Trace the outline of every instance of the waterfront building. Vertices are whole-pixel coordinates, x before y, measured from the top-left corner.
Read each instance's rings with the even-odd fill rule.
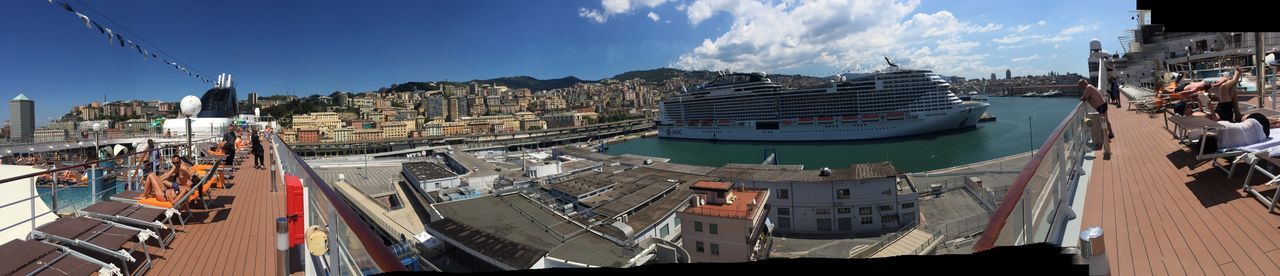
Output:
[[[443,135],[442,125],[439,123],[427,123],[422,125],[424,126],[421,131],[423,136],[429,136],[427,137],[435,136],[439,136]]]
[[[442,134],[445,136],[450,136],[470,134],[470,130],[468,127],[467,123],[450,121],[441,124]]]
[[[693,184],[690,188],[697,197],[690,202],[691,206],[678,214],[678,220],[682,222],[682,245],[695,262],[745,262],[763,259],[768,253],[770,241],[770,225],[767,217],[768,211],[769,190],[757,188],[751,189],[733,189],[733,183],[703,181]]]

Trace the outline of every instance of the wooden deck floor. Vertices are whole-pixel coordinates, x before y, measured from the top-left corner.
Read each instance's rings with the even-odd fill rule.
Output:
[[[1109,160],[1101,157],[1093,161],[1093,171],[1089,181],[1082,227],[1103,226],[1109,268],[1112,275],[1280,275],[1280,215],[1269,213],[1264,206],[1240,189],[1247,170],[1242,165],[1229,180],[1224,172],[1204,162],[1197,163],[1193,155],[1173,139],[1163,126],[1163,119],[1112,107],[1110,120],[1117,131]],[[1260,187],[1268,195],[1272,193],[1272,188]],[[1255,185],[1267,180],[1254,178]],[[1094,156],[1104,156],[1099,150]]]
[[[279,192],[271,193],[269,170],[254,170],[252,159],[246,159],[236,172],[231,189],[217,189],[212,193],[217,196],[210,204],[210,210],[195,210],[186,228],[178,233],[176,239],[165,253],[157,253],[159,257],[154,268],[147,274],[154,275],[277,275],[275,243],[275,219],[285,214],[285,199],[282,186]],[[269,155],[264,161],[271,160]]]

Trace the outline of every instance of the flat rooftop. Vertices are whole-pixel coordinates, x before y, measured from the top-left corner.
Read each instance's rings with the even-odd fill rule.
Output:
[[[727,218],[751,220],[755,211],[760,210],[762,205],[766,202],[767,189],[746,189],[732,191],[732,194],[738,197],[732,204],[705,204],[700,206],[687,208],[684,212],[689,214]],[[752,204],[753,200],[757,204]]]
[[[428,228],[441,232],[449,238],[499,261],[517,268],[529,268],[544,255],[551,251],[553,255],[569,257],[571,261],[602,265],[619,266],[628,262],[635,254],[626,255],[632,251],[587,231],[580,226],[573,223],[519,194],[501,196],[485,196],[472,199],[431,205],[445,218],[428,224]]]
[[[818,170],[763,170],[756,168],[750,168],[738,166],[727,166],[714,169],[709,175],[727,179],[742,180],[767,181],[771,182],[792,181],[812,182],[829,181],[862,180],[867,179],[890,178],[897,176],[896,168],[889,162],[881,162],[879,163],[851,164],[849,168],[841,169],[831,169],[831,173],[827,176],[821,176]]]
[[[397,191],[394,187],[400,181],[404,179],[401,173],[402,168],[393,166],[377,166],[368,168],[358,167],[313,167],[317,174],[327,183],[339,183],[339,174],[344,177],[346,183],[354,187],[362,193],[371,197],[378,197],[394,195]]]
[[[702,181],[698,181],[691,186],[691,188],[697,189],[726,191],[730,189],[733,184],[729,182],[722,182]]]
[[[607,188],[616,184],[616,182],[606,179],[609,173],[583,173],[572,178],[545,184],[544,187],[551,190],[555,190],[577,197],[596,191]]]
[[[404,163],[402,168],[405,172],[410,174],[417,178],[420,181],[457,177],[457,175],[444,166],[438,163],[426,161]]]

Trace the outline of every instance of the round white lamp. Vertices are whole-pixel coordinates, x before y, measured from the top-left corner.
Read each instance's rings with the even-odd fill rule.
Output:
[[[191,117],[197,114],[201,107],[201,103],[200,99],[196,96],[188,95],[183,98],[180,102],[180,108],[184,116]]]
[[[190,150],[192,146],[192,130],[191,126],[192,122],[191,117],[196,115],[201,108],[201,102],[199,98],[192,95],[187,95],[180,102],[180,107],[181,111],[186,117],[186,127],[188,139],[188,158],[192,158],[191,154],[194,150]]]

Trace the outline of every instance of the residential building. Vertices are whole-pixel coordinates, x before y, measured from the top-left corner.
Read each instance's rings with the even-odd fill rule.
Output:
[[[416,130],[416,125],[411,121],[394,121],[383,123],[381,126],[383,133],[382,139],[401,139],[408,138],[410,132]]]
[[[421,131],[423,136],[439,136],[443,135],[442,125],[438,123],[428,123],[423,125],[423,127]]]
[[[467,123],[459,122],[446,122],[441,125],[442,130],[442,134],[445,136],[466,135],[471,133]]]
[[[356,129],[352,131],[350,139],[354,141],[373,141],[382,139],[382,133],[383,133],[381,129]]]
[[[542,118],[546,123],[548,128],[558,128],[582,126],[587,124],[589,120],[594,120],[598,115],[594,112],[578,112],[565,112],[543,115]]]
[[[311,129],[303,129],[297,131],[297,141],[300,143],[318,143],[320,140],[320,134],[319,130]]]
[[[691,202],[691,206],[678,214],[678,218],[682,223],[682,246],[688,252],[693,262],[746,262],[760,260],[766,256],[770,246],[770,227],[767,222],[769,190],[760,188],[744,189],[733,189],[733,184],[729,182],[717,182],[701,181],[689,186],[697,198]]]
[[[352,139],[354,129],[349,127],[342,127],[331,130],[330,134],[331,135],[327,136],[332,138],[333,142],[344,142],[351,141]]]

